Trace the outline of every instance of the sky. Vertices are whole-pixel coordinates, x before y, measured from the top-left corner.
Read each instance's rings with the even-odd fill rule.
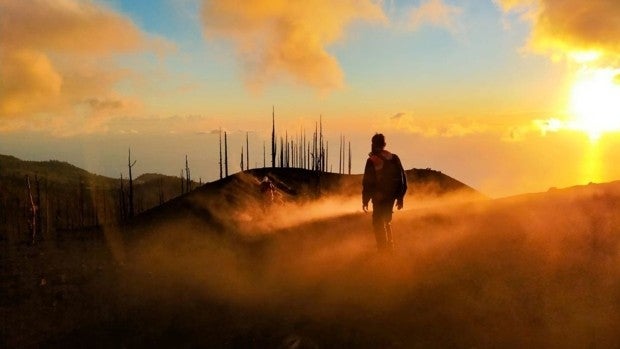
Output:
[[[304,130],[309,137],[320,118],[330,147],[329,168],[337,172],[340,135],[352,144],[352,173],[362,173],[372,135],[377,131],[386,135],[387,149],[399,155],[406,168],[432,168],[455,178],[494,198],[594,182],[620,180],[620,137],[620,2],[613,0],[584,1],[576,0],[315,0],[299,1],[273,0],[93,0],[0,0],[0,153],[28,160],[62,160],[102,175],[117,177],[126,172],[128,148],[137,162],[132,172],[180,175],[187,154],[193,178],[204,182],[219,179],[218,154],[219,130],[227,131],[231,174],[240,170],[240,152],[248,135],[251,167],[263,167],[263,145],[269,146],[274,108],[277,135],[299,137]]]

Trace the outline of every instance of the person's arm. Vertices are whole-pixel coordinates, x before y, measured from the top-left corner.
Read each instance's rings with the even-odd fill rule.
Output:
[[[401,181],[401,185],[397,194],[397,207],[399,210],[403,208],[404,204],[404,196],[408,188],[407,185],[407,180],[405,171],[399,158],[395,154],[395,160],[400,173]]]
[[[363,206],[362,207],[365,212],[368,210],[368,204],[371,198],[372,193],[374,190],[376,180],[375,175],[374,167],[371,160],[369,158],[366,163],[362,184],[362,202]]]

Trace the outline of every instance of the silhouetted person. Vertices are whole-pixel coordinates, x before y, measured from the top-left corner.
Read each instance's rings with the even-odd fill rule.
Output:
[[[368,203],[372,199],[373,207],[373,228],[379,250],[384,250],[391,251],[393,248],[393,242],[391,226],[392,212],[395,203],[399,210],[403,208],[403,199],[407,189],[407,184],[405,172],[398,156],[384,149],[386,144],[384,134],[375,134],[372,138],[372,150],[366,163],[363,181],[362,201],[364,213],[368,211]]]
[[[266,208],[270,206],[274,203],[275,199],[275,187],[268,177],[266,176],[265,176],[260,183],[260,189],[263,201],[263,208]]]

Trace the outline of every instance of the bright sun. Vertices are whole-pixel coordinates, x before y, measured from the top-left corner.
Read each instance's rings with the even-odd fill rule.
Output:
[[[605,132],[620,130],[620,81],[617,80],[620,73],[620,69],[588,69],[580,72],[575,81],[572,88],[570,102],[570,110],[574,118],[573,125],[575,129],[581,130],[587,133],[591,139],[596,140]]]

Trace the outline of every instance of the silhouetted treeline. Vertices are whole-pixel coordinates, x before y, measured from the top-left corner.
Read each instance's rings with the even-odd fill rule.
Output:
[[[284,131],[284,136],[276,134],[275,119],[275,110],[272,117],[271,153],[272,167],[291,167],[305,169],[320,172],[333,172],[329,159],[329,143],[324,136],[322,116],[319,117],[319,121],[315,123],[314,132],[308,138],[306,130],[302,128],[299,133],[289,137],[288,129]],[[339,168],[338,173],[344,174],[346,161],[345,152],[345,135],[340,135],[339,164]],[[349,142],[348,169],[351,174],[351,148]],[[246,147],[248,145],[246,137]]]
[[[297,133],[289,135],[288,130],[280,131],[279,136],[276,129],[275,107],[272,112],[271,145],[269,155],[264,140],[263,142],[263,168],[267,167],[267,158],[270,154],[271,168],[294,168],[305,169],[320,172],[334,172],[330,164],[329,153],[329,144],[324,135],[323,118],[319,115],[319,121],[315,122],[314,130],[308,137],[308,133],[303,127]],[[346,137],[341,134],[339,139],[338,170],[339,174],[351,173],[351,142],[348,143],[348,158],[346,154]],[[223,145],[222,147],[222,131],[220,127],[219,134],[219,167],[220,179],[229,175],[228,148],[228,134],[224,130]],[[249,132],[245,133],[245,146],[242,142],[239,159],[239,169],[243,171],[251,169],[250,153],[254,154],[259,153],[250,149]],[[258,167],[258,160],[254,164]]]

